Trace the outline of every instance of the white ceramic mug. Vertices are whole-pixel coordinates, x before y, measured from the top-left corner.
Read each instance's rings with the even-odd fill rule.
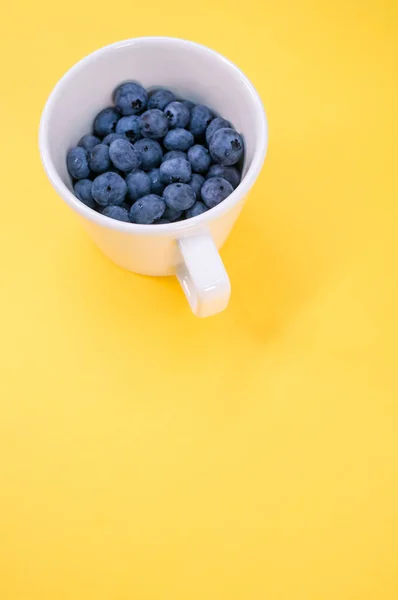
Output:
[[[135,273],[158,276],[177,275],[193,312],[198,316],[203,317],[218,313],[227,306],[230,294],[230,282],[218,252],[232,229],[248,193],[260,171],[266,154],[268,137],[266,116],[260,99],[252,85],[238,68],[216,52],[195,43],[174,38],[148,37],[123,41],[103,48],[87,56],[70,69],[56,85],[47,102],[41,118],[39,140],[42,162],[53,187],[71,208],[79,214],[86,229],[100,249],[116,264]],[[106,217],[87,207],[74,196],[66,165],[66,151],[76,144],[81,136],[90,131],[94,117],[103,108],[112,104],[112,92],[122,81],[136,80],[149,89],[156,86],[167,87],[180,97],[205,104],[232,123],[244,135],[245,153],[242,182],[228,198],[207,212],[185,221],[158,225],[143,225],[121,222]]]

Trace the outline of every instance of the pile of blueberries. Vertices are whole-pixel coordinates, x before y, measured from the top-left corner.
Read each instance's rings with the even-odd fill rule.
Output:
[[[244,146],[242,137],[226,119],[215,116],[207,106],[177,99],[170,90],[159,89],[150,94],[137,82],[125,82],[114,91],[114,107],[105,108],[96,116],[93,126],[94,133],[83,136],[76,146],[67,152],[67,168],[74,182],[74,192],[77,198],[89,207],[108,217],[122,221],[143,224],[155,224],[168,223],[197,216],[223,201],[239,185]]]

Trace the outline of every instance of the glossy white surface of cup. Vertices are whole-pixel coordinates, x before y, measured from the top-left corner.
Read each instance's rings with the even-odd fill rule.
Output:
[[[194,313],[202,317],[217,313],[226,307],[230,294],[230,282],[218,252],[228,236],[238,216],[247,195],[261,169],[266,154],[268,139],[267,123],[261,100],[250,82],[238,68],[219,54],[201,45],[180,39],[155,37],[126,40],[103,48],[84,58],[68,71],[55,87],[45,105],[40,124],[39,143],[42,162],[53,187],[69,206],[80,215],[84,226],[98,247],[116,264],[135,273],[154,276],[177,275]],[[141,225],[116,221],[106,217],[87,207],[74,196],[70,179],[66,167],[66,152],[74,146],[82,135],[90,131],[94,117],[101,109],[112,104],[112,92],[122,81],[136,80],[149,89],[155,87],[168,87],[179,97],[208,105],[214,111],[230,121],[244,137],[245,151],[242,181],[236,190],[224,201],[214,208],[195,218],[175,223],[159,225]]]

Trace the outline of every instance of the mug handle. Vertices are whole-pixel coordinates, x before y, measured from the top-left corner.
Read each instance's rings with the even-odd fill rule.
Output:
[[[230,281],[220,256],[210,233],[202,233],[188,237],[179,239],[178,244],[183,260],[182,264],[177,269],[177,277],[186,296],[194,314],[199,317],[207,317],[218,313],[224,310],[228,303],[231,291]]]

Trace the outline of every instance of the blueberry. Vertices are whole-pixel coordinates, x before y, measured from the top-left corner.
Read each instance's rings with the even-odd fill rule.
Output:
[[[110,133],[114,133],[116,129],[116,125],[119,119],[120,119],[120,115],[115,109],[110,107],[103,110],[95,117],[94,124],[94,131],[96,135],[102,138]]]
[[[191,176],[191,167],[189,162],[181,158],[175,158],[162,163],[160,167],[160,176],[162,183],[169,184],[178,182],[182,183],[186,183],[190,180]]]
[[[168,120],[165,114],[160,110],[156,109],[152,109],[146,111],[140,118],[140,131],[143,137],[153,139],[159,139],[163,138],[166,134],[168,130]]]
[[[132,82],[126,82],[118,87],[115,92],[115,105],[123,116],[140,114],[146,108],[148,100],[148,95],[145,89],[139,84]]]
[[[119,206],[115,206],[109,205],[111,206],[107,206],[103,209],[102,214],[113,219],[126,222],[130,222],[128,210]]]
[[[111,172],[107,172],[96,177],[93,182],[92,189],[92,194],[95,201],[102,206],[115,205],[120,205],[124,200],[127,193],[127,185],[123,178],[116,173]]]
[[[97,173],[103,173],[109,170],[111,166],[111,162],[109,156],[109,146],[104,144],[100,143],[93,148],[89,154],[88,157],[89,166],[92,172]]]
[[[141,224],[151,224],[156,220],[161,218],[166,208],[165,202],[160,196],[153,194],[149,194],[136,201],[132,206],[130,210],[130,218],[131,222]]]
[[[179,219],[182,215],[183,211],[181,210],[176,210],[167,206],[163,216],[164,219],[167,219],[168,222],[173,222]]]
[[[134,172],[127,175],[126,180],[127,187],[128,191],[128,197],[131,201],[135,201],[142,197],[147,195],[151,193],[152,189],[151,180],[148,174],[143,171],[139,170]]]
[[[208,149],[201,145],[197,144],[188,149],[188,159],[191,165],[192,171],[199,173],[205,173],[209,168],[212,161]]]
[[[154,220],[154,224],[168,224],[171,222],[167,219],[162,217],[163,218],[157,219],[155,222]]]
[[[126,139],[126,135],[122,133],[112,133],[105,136],[106,137],[102,140],[102,144],[105,144],[109,146],[113,141],[122,139]]]
[[[185,129],[180,128],[176,128],[169,131],[162,142],[167,150],[176,150],[187,151],[194,143],[194,138],[193,134],[189,131]]]
[[[207,206],[202,202],[200,201],[196,201],[194,205],[186,211],[185,215],[187,219],[190,218],[198,216],[208,210]]]
[[[198,136],[204,134],[207,128],[211,122],[213,118],[213,114],[207,106],[198,104],[199,105],[194,106],[191,112],[191,115],[189,128],[193,135]]]
[[[164,185],[160,177],[160,170],[157,168],[151,170],[148,174],[150,178],[151,182],[151,193],[153,193],[161,196],[163,192],[164,188]]]
[[[109,155],[112,162],[115,167],[120,170],[126,172],[138,169],[141,164],[141,157],[129,140],[125,139],[126,140],[116,140],[112,142],[109,148]]]
[[[159,167],[163,155],[163,151],[159,143],[156,141],[148,139],[142,139],[135,143],[134,147],[141,157],[141,168],[144,170],[148,170]]]
[[[222,128],[231,128],[231,123],[226,120],[222,118],[218,117],[215,117],[211,122],[207,128],[205,134],[207,144],[208,146],[210,142],[212,137],[216,131]]]
[[[176,211],[181,211],[189,209],[195,202],[195,193],[189,185],[185,183],[173,183],[166,187],[163,193],[163,198],[166,203],[167,207],[175,210]]]
[[[230,166],[236,164],[242,156],[243,152],[243,139],[233,128],[222,128],[215,132],[211,139],[209,148],[211,156],[215,162],[225,166]]]
[[[159,89],[151,94],[148,103],[148,109],[156,109],[163,110],[168,104],[176,99],[174,94],[168,90],[164,89]]]
[[[117,123],[116,128],[116,132],[124,134],[133,144],[141,138],[140,129],[140,117],[134,115],[122,117]]]
[[[205,181],[205,178],[201,175],[194,173],[191,178],[189,182],[189,184],[195,192],[196,198],[198,201],[201,197],[200,192],[202,186]]]
[[[173,158],[182,158],[186,160],[188,160],[187,155],[187,153],[180,150],[171,150],[164,154],[163,159],[162,157],[162,162],[164,162]]]
[[[241,176],[238,170],[234,167],[229,167],[223,166],[219,164],[213,164],[210,168],[206,176],[207,179],[211,177],[222,177],[231,183],[234,189],[239,185]]]
[[[88,152],[90,152],[93,148],[95,146],[101,143],[101,140],[97,137],[93,135],[89,134],[82,136],[82,138],[78,141],[78,146],[82,147]]]
[[[183,128],[187,126],[189,122],[190,118],[190,112],[188,108],[181,102],[177,101],[173,101],[165,107],[164,112],[168,120],[170,128],[174,128],[178,127]]]
[[[77,198],[82,202],[89,207],[93,209],[95,208],[95,202],[92,196],[92,181],[85,179],[77,181],[74,187],[74,192]]]
[[[188,100],[181,100],[182,104],[189,110],[190,114],[192,110],[195,105],[194,103]]]
[[[85,179],[89,177],[90,173],[87,154],[86,150],[79,146],[73,148],[68,151],[67,156],[67,168],[71,176],[75,179]]]
[[[231,184],[225,179],[220,177],[212,177],[205,181],[201,189],[201,196],[203,201],[208,208],[212,208],[221,202],[233,192],[233,188]]]

